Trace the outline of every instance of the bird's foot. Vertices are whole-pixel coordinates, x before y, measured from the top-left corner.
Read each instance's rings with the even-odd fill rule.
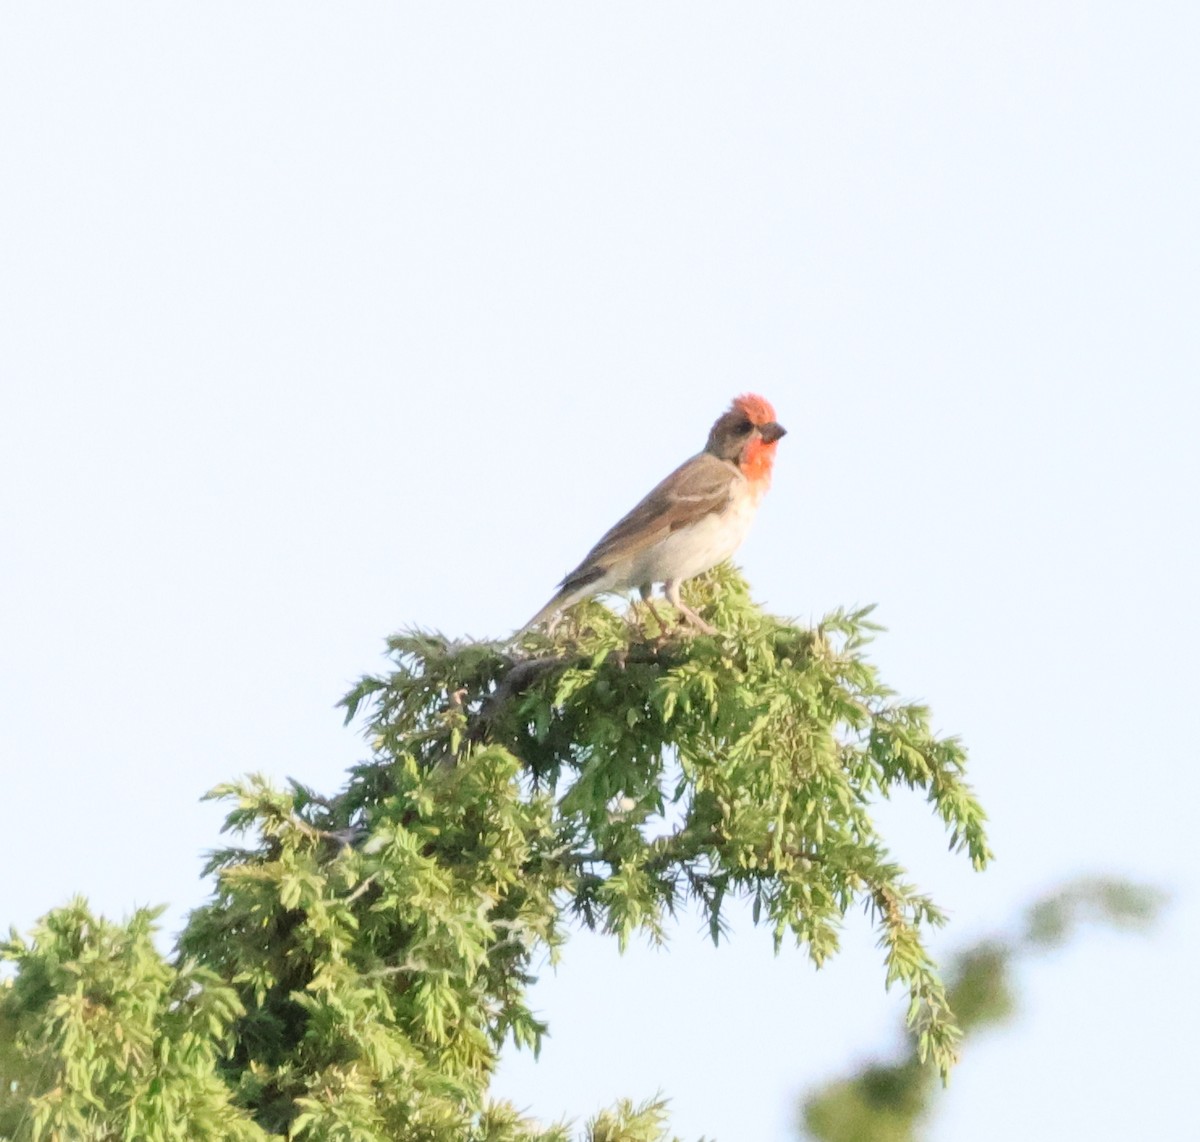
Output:
[[[708,635],[718,635],[717,629],[707,622],[681,601],[676,601],[675,605],[680,617],[681,624],[687,624]]]
[[[631,603],[626,613],[626,621],[629,627],[631,635],[638,636],[645,640],[650,640],[646,622],[639,613],[639,604],[643,604],[659,629],[655,640],[664,638],[670,627],[648,598],[643,597]]]
[[[654,607],[650,599],[645,597],[644,602],[646,607],[658,626],[659,630],[659,638],[666,634],[668,630],[668,626],[662,616]]]

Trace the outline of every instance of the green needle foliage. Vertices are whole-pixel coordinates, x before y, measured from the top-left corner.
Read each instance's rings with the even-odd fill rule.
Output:
[[[1077,881],[1039,901],[1029,909],[1017,938],[994,937],[980,942],[956,957],[950,969],[950,1000],[966,1037],[1006,1021],[1015,1013],[1017,1005],[1011,978],[1014,964],[1021,956],[1044,952],[1067,943],[1085,920],[1134,931],[1147,929],[1165,904],[1164,894],[1152,888],[1117,880],[1095,878]],[[826,1085],[806,1099],[800,1113],[805,1136],[817,1142],[917,1142],[925,1136],[928,1117],[934,1108],[937,1086],[935,1069],[920,1060],[916,1044],[910,1040],[903,1056],[894,1063],[871,1063],[859,1073]]]
[[[343,700],[348,720],[362,717],[372,753],[331,797],[293,783],[282,791],[258,776],[213,791],[231,803],[226,827],[241,843],[213,854],[214,898],[190,918],[174,962],[146,961],[193,1002],[207,995],[211,1034],[184,1077],[197,1084],[221,1077],[210,1114],[233,1114],[248,1137],[290,1137],[312,1142],[567,1142],[567,1127],[542,1128],[486,1094],[505,1040],[537,1051],[546,1028],[525,1003],[536,964],[557,957],[571,920],[614,935],[623,947],[634,936],[665,940],[671,917],[687,905],[701,908],[715,942],[723,936],[725,901],[746,898],[777,946],[794,941],[818,964],[837,949],[841,920],[850,908],[865,907],[877,923],[887,982],[908,989],[910,1021],[921,1055],[945,1073],[953,1062],[958,1031],[924,939],[943,914],[905,879],[875,829],[869,807],[897,787],[923,789],[955,848],[981,868],[989,858],[981,811],[965,781],[962,746],[931,731],[927,709],[897,700],[862,653],[872,630],[866,611],[833,614],[812,630],[766,615],[751,603],[742,578],[726,566],[688,585],[690,603],[722,632],[712,637],[628,622],[596,602],[577,607],[552,636],[530,633],[519,646],[457,642],[417,632],[390,639],[391,671],[362,679]],[[0,1080],[12,1078],[0,1138],[150,1138],[128,1126],[129,1097],[102,1092],[87,1103],[100,1131],[60,1133],[29,1111],[72,1067],[76,1040],[47,1041],[48,1009],[65,993],[66,979],[33,988],[31,948],[12,943],[17,984],[0,997],[0,1016],[42,1046],[43,1068],[0,1053]],[[666,1129],[661,1101],[604,1111],[583,1130],[589,1142],[659,1142]],[[33,950],[71,965],[81,955],[45,926],[34,936]],[[136,971],[113,959],[117,992],[137,986]],[[101,1047],[77,1066],[97,1067]]]
[[[245,1112],[232,1105],[229,1091],[216,1072],[218,1057],[231,1044],[230,1027],[242,1009],[232,989],[188,958],[169,966],[152,942],[154,910],[139,910],[125,926],[93,918],[81,899],[47,915],[27,941],[14,935],[0,947],[0,957],[15,964],[18,972],[0,988],[0,1137],[7,1139],[136,1140],[140,1142],[255,1142],[266,1137]]]

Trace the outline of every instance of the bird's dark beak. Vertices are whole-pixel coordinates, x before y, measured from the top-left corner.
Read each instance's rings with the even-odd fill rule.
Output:
[[[785,435],[787,431],[783,426],[773,421],[759,426],[759,432],[763,440],[767,443],[773,443],[777,441]]]

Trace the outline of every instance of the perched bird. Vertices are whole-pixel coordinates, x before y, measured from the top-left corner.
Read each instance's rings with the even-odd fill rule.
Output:
[[[740,545],[770,482],[777,443],[786,431],[775,419],[774,407],[759,395],[739,395],[713,425],[704,449],[677,468],[599,540],[580,564],[563,579],[556,594],[520,631],[526,631],[577,602],[596,594],[627,591],[636,587],[660,626],[665,626],[649,599],[654,583],[664,583],[664,595],[685,620],[710,635],[716,631],[680,600],[680,583],[728,559]]]

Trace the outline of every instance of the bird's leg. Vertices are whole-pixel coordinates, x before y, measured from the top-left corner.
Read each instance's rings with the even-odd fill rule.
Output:
[[[660,635],[665,634],[667,630],[667,625],[661,616],[653,606],[651,600],[652,584],[643,584],[639,589],[639,594],[647,609],[656,622],[659,628]]]
[[[683,602],[680,596],[680,584],[676,581],[667,581],[664,585],[664,595],[680,614],[681,619],[706,634],[713,635],[718,634],[717,630],[705,621]]]

